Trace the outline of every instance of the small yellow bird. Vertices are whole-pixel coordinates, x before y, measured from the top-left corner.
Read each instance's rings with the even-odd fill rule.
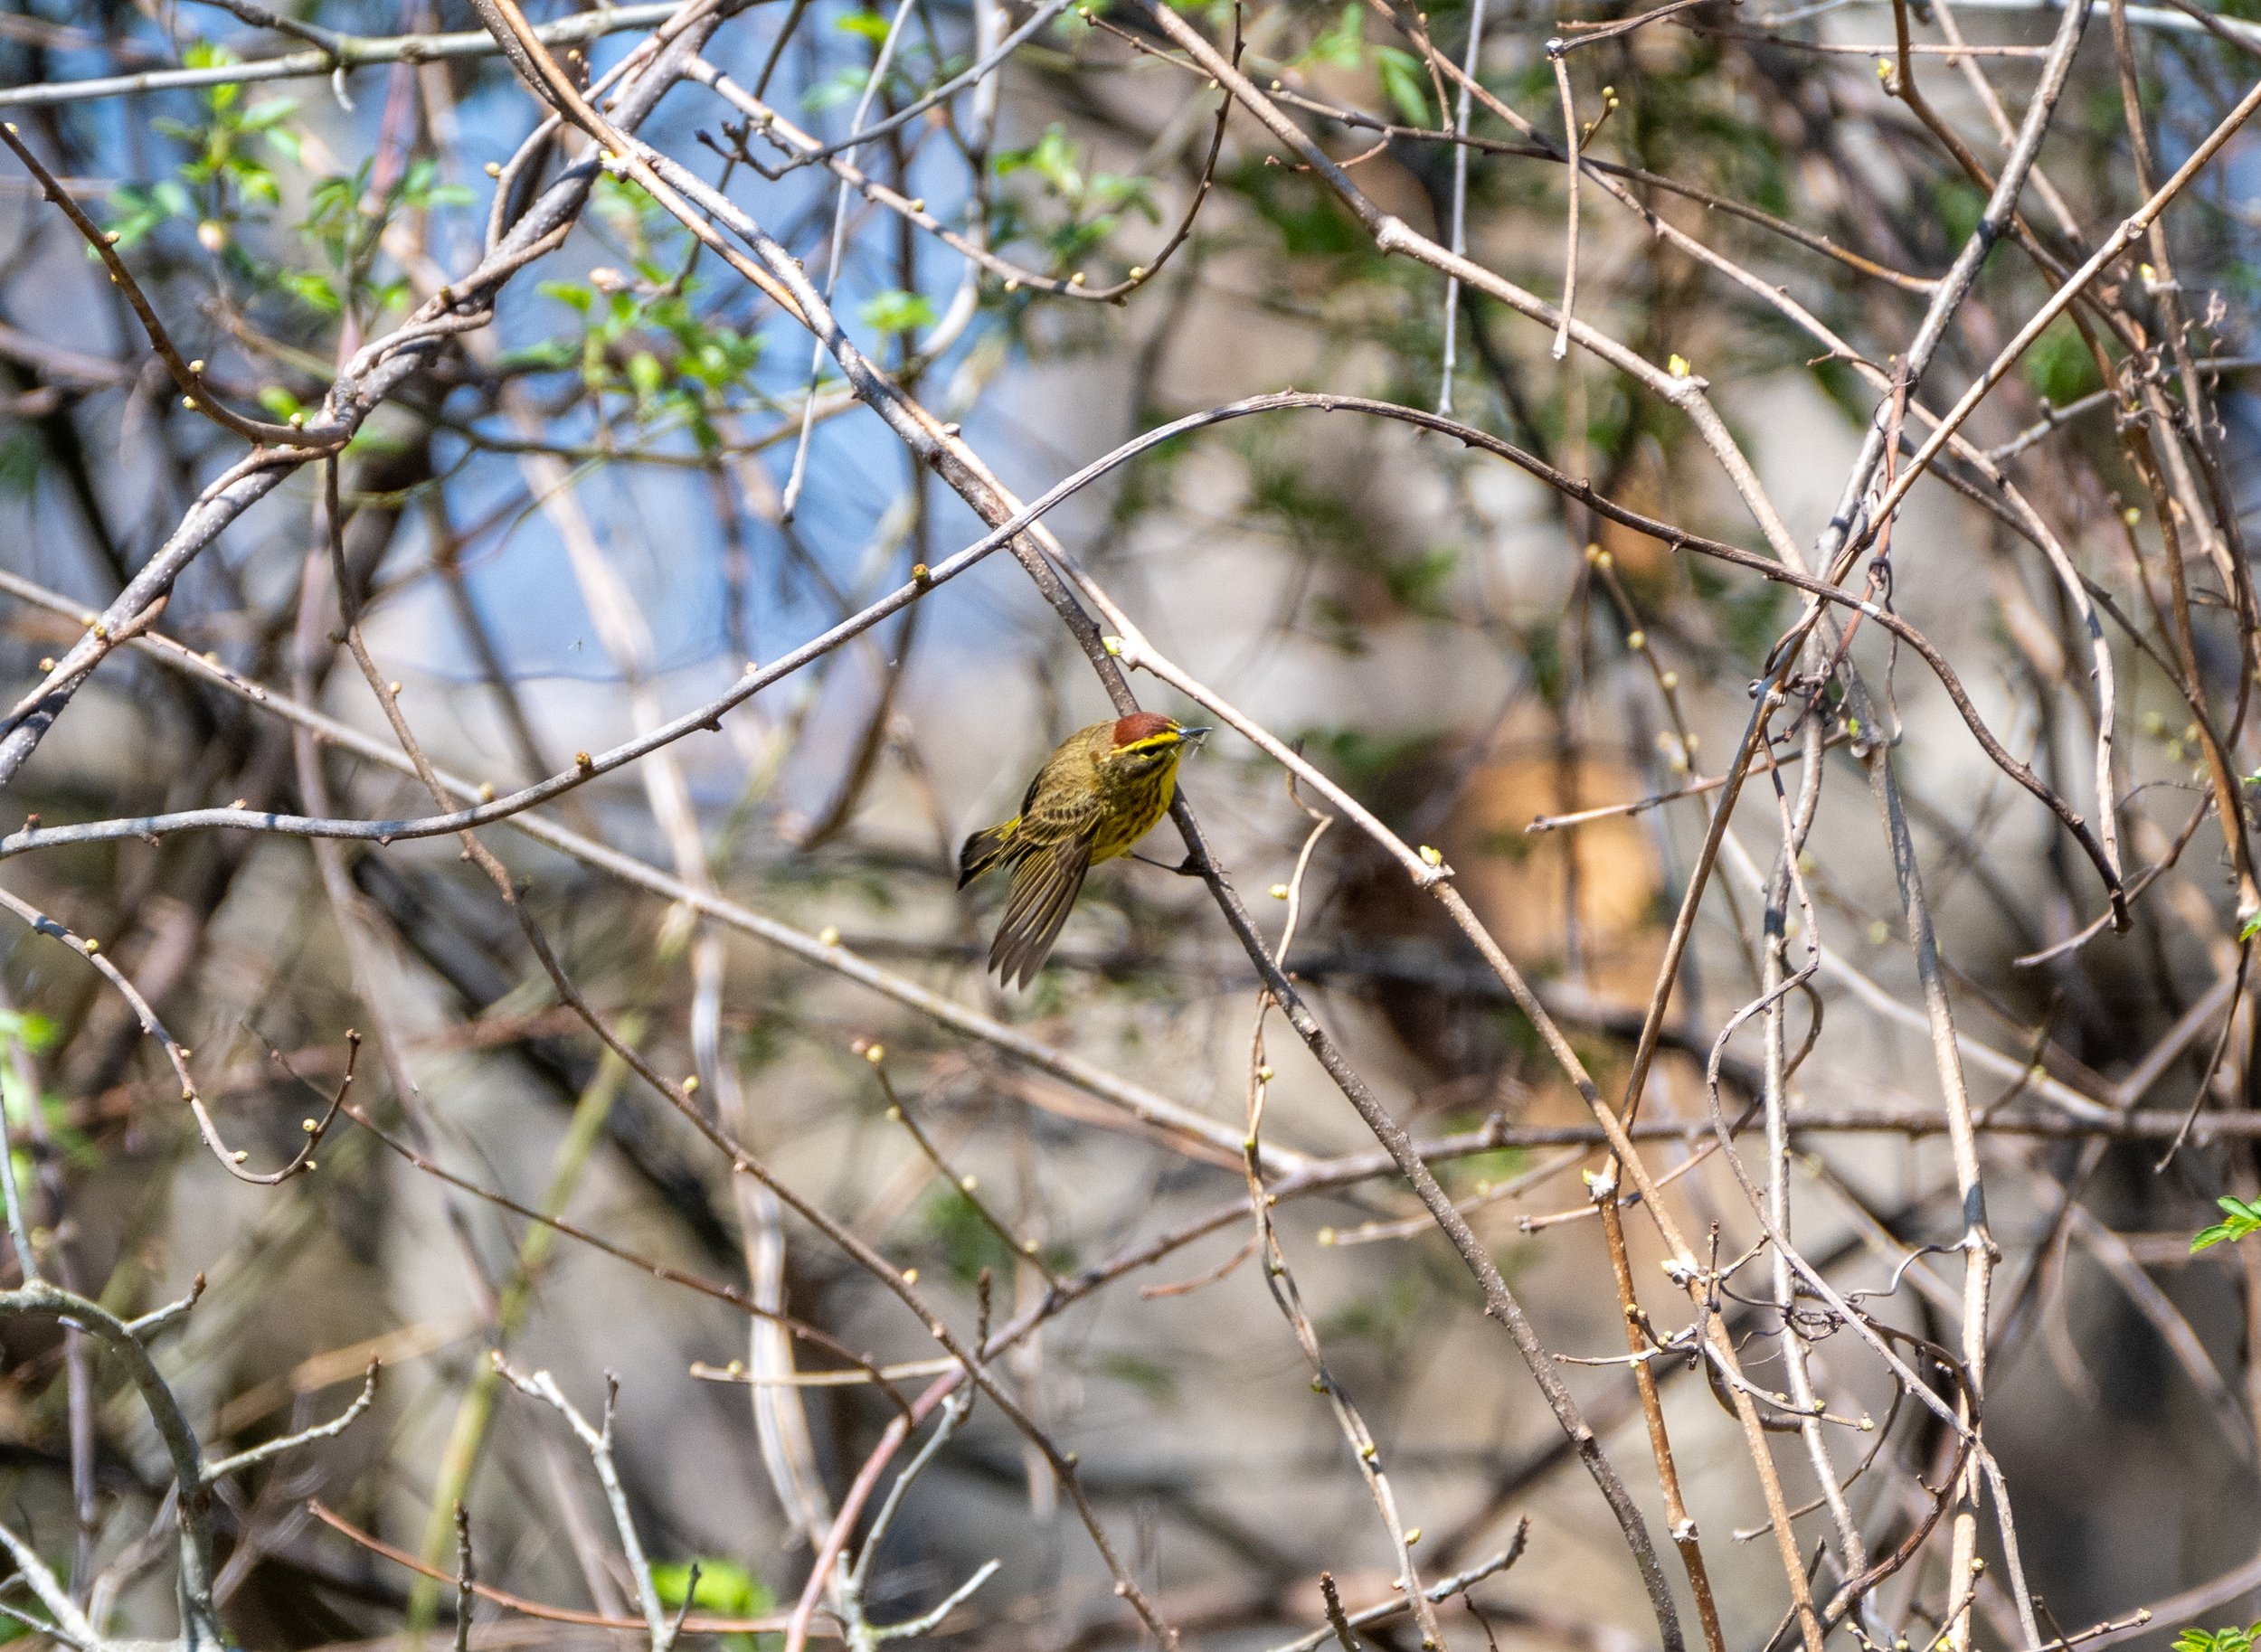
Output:
[[[1007,986],[1025,986],[1043,965],[1093,865],[1125,853],[1169,809],[1183,748],[1209,733],[1207,727],[1187,727],[1159,713],[1141,712],[1081,728],[1058,747],[1032,780],[1016,817],[970,835],[960,851],[959,888],[995,867],[1008,866],[1012,873],[1005,911],[989,954],[989,966]]]

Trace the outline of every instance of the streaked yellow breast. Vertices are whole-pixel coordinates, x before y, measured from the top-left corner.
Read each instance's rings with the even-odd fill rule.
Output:
[[[1169,810],[1180,753],[1173,750],[1167,761],[1143,774],[1115,778],[1093,845],[1092,860],[1094,864],[1122,854]]]

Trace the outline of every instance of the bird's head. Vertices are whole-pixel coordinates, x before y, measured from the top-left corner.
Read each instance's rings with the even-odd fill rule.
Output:
[[[1112,728],[1112,745],[1105,759],[1112,765],[1130,772],[1141,771],[1175,760],[1185,745],[1203,740],[1211,731],[1206,726],[1187,726],[1161,713],[1142,711],[1118,719]]]

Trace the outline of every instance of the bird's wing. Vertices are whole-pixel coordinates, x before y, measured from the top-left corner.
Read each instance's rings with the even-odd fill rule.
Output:
[[[1007,986],[1025,986],[1041,968],[1082,888],[1090,865],[1093,837],[1089,829],[1077,835],[1057,838],[1028,852],[1015,867],[1006,906],[989,956],[989,967]]]
[[[1088,729],[1056,750],[1031,784],[1013,837],[1017,854],[1004,912],[989,956],[989,966],[1007,986],[1025,986],[1041,968],[1079,893],[1089,868],[1106,805],[1091,775]]]
[[[1020,823],[1017,816],[1013,820],[981,829],[968,836],[960,850],[958,885],[960,890],[1006,859],[1011,851],[1014,832]]]

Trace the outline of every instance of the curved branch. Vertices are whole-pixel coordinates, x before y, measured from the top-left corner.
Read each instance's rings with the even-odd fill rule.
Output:
[[[0,839],[0,859],[39,848],[192,829],[222,828],[384,842],[450,834],[510,817],[697,731],[716,728],[720,715],[989,556],[1072,495],[1139,455],[1182,433],[1257,413],[1282,411],[1354,411],[1432,430],[1508,461],[1597,514],[1679,550],[1692,551],[1795,588],[1816,600],[1852,609],[1888,630],[1922,657],[1990,760],[2058,817],[2094,864],[2108,892],[2119,894],[2119,876],[2084,818],[1996,739],[1977,712],[1952,666],[1922,632],[1887,609],[1779,562],[1627,508],[1512,444],[1440,414],[1362,397],[1289,392],[1244,399],[1181,418],[1123,444],[1049,489],[976,543],[767,667],[750,673],[731,690],[645,735],[601,754],[585,754],[574,769],[489,803],[444,815],[367,822],[227,809],[202,809],[59,827],[26,827]],[[1346,794],[1299,758],[1290,764],[1364,826],[1424,886],[1440,875]]]

